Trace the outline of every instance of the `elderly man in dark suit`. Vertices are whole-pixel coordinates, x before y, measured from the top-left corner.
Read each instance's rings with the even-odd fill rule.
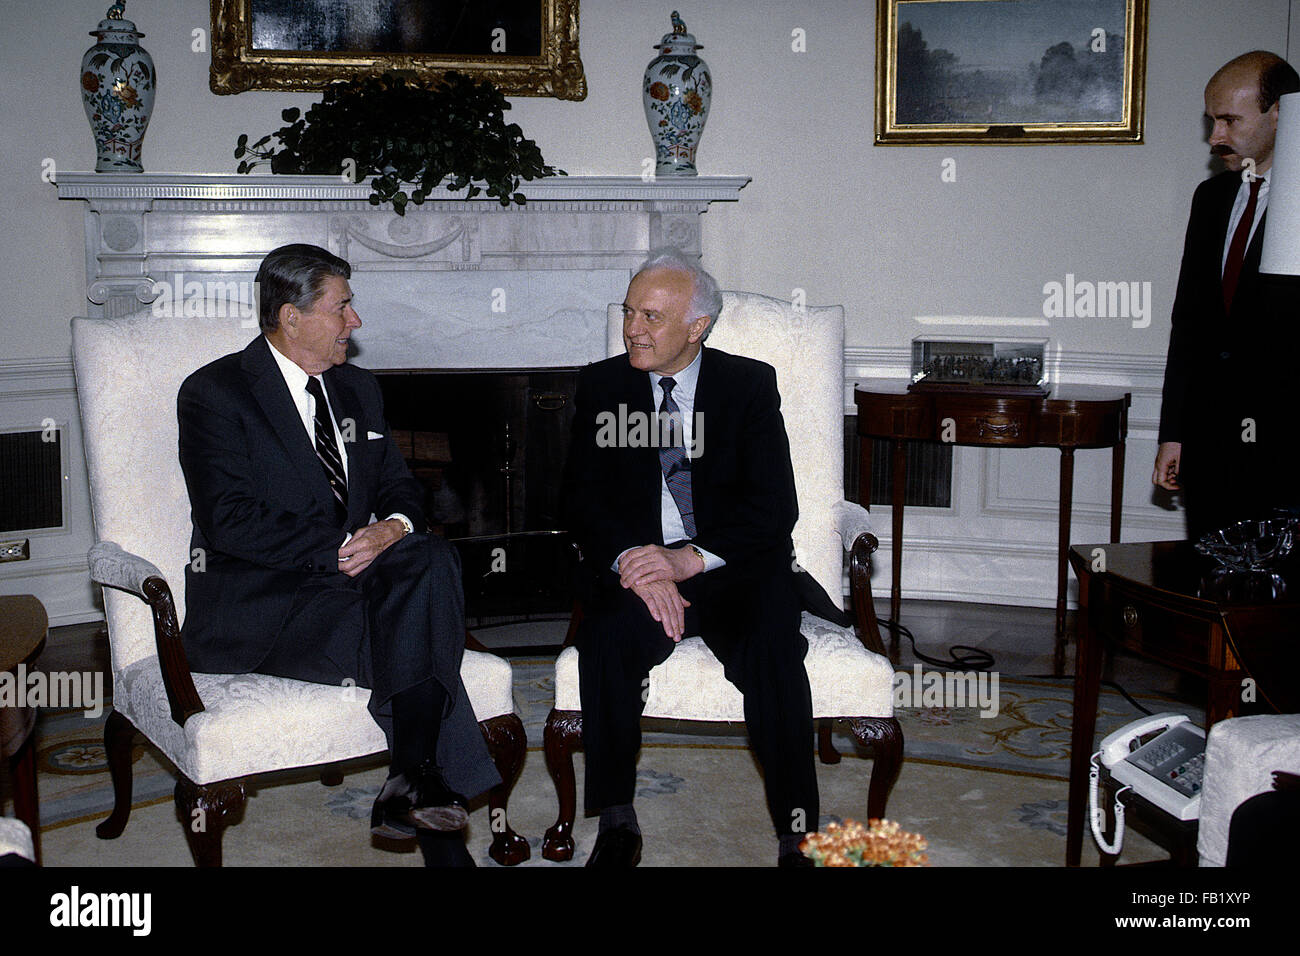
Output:
[[[257,273],[261,334],[241,352],[226,356],[192,373],[178,395],[180,459],[192,508],[192,545],[205,559],[186,568],[187,614],[182,634],[190,664],[196,671],[222,673],[258,672],[314,682],[371,688],[370,710],[389,739],[392,771],[374,806],[371,830],[379,836],[419,840],[429,864],[472,865],[460,832],[468,820],[463,802],[499,782],[458,673],[464,648],[463,593],[457,556],[447,543],[425,532],[421,488],[410,474],[386,427],[378,383],[370,372],[345,364],[351,334],[362,325],[352,304],[349,263],[316,246],[295,243],[269,252]]]
[[[684,636],[700,634],[724,666],[727,677],[742,691],[750,742],[762,768],[781,865],[800,865],[798,841],[818,820],[811,695],[802,661],[808,646],[799,629],[803,604],[793,565],[791,534],[797,515],[794,480],[774,369],[763,363],[702,346],[722,306],[718,285],[696,263],[674,250],[652,257],[631,281],[623,307],[625,354],[588,366],[580,372],[565,495],[569,526],[581,546],[585,573],[580,575],[584,615],[578,631],[587,807],[600,812],[600,831],[588,866],[631,866],[640,861],[641,835],[632,805],[645,677]]]
[[[1281,462],[1293,458],[1297,433],[1291,365],[1297,350],[1296,317],[1300,310],[1293,279],[1259,273],[1280,96],[1300,89],[1296,71],[1277,55],[1257,50],[1233,59],[1216,73],[1205,90],[1205,112],[1211,123],[1210,151],[1228,168],[1200,185],[1194,194],[1173,313],[1153,483],[1170,491],[1182,490],[1191,539],[1247,518],[1268,517],[1271,509],[1300,503],[1295,477]]]

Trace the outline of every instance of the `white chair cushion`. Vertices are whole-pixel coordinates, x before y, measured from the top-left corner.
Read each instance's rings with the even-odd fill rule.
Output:
[[[18,819],[0,816],[0,856],[13,853],[18,855],[29,861],[34,861],[34,847],[31,833],[27,825]]]
[[[851,629],[842,628],[804,612],[800,630],[809,641],[809,650],[804,662],[812,693],[814,717],[891,717],[893,713],[893,669],[887,659],[864,648]],[[699,636],[682,640],[666,661],[652,669],[644,716],[703,721],[744,721],[743,696],[723,674],[723,667]],[[581,711],[578,668],[579,651],[571,646],[560,653],[555,668],[555,704],[556,710]]]
[[[1217,723],[1208,731],[1197,847],[1201,866],[1224,866],[1226,859],[1231,815],[1241,803],[1255,795],[1272,790],[1272,771],[1279,770],[1300,774],[1300,714],[1286,715],[1265,715],[1228,719]]]
[[[368,711],[369,690],[318,684],[259,674],[219,675],[194,673],[194,682],[206,709],[179,726],[172,720],[156,657],[135,662],[115,678],[113,705],[195,783],[204,784],[248,774],[350,759],[386,750],[385,736]],[[490,654],[466,650],[460,673],[478,721],[514,712],[510,663]]]

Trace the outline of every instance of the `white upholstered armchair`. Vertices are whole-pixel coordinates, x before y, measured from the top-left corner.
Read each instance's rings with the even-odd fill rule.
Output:
[[[843,307],[796,308],[790,303],[750,293],[725,292],[722,313],[706,345],[763,360],[775,367],[795,475],[799,515],[793,534],[797,560],[838,605],[842,591],[844,551],[850,551],[853,610],[858,633],[804,613],[802,630],[810,645],[804,662],[811,687],[814,716],[818,720],[823,763],[839,761],[830,743],[830,721],[842,719],[875,760],[868,792],[867,816],[882,818],[890,790],[902,763],[903,737],[892,707],[893,670],[881,642],[870,591],[870,556],[877,546],[865,509],[843,498]],[[652,670],[644,716],[697,721],[743,722],[743,699],[700,637],[683,639],[666,661]],[[554,708],[544,730],[547,765],[557,787],[560,814],[543,842],[543,856],[554,861],[572,858],[576,792],[572,753],[582,737],[577,648],[567,647],[556,660]],[[608,353],[623,353],[621,305],[609,306]]]
[[[367,710],[369,690],[320,685],[259,674],[223,675],[190,673],[179,635],[185,611],[183,582],[191,531],[188,497],[178,459],[176,397],[181,382],[193,370],[225,354],[242,349],[258,332],[235,318],[157,318],[146,312],[115,319],[73,319],[73,352],[97,542],[89,557],[92,578],[103,586],[112,665],[113,706],[104,734],[115,794],[115,810],[96,829],[100,838],[115,838],[124,830],[131,808],[131,742],[138,730],[179,769],[175,797],[185,822],[202,810],[207,828],[184,827],[198,865],[221,865],[221,831],[245,800],[245,777],[290,768],[327,765],[323,779],[337,782],[336,763],[386,750],[385,737]],[[500,864],[515,864],[529,857],[528,843],[505,824],[504,808],[526,748],[523,725],[514,712],[510,664],[490,654],[466,649],[461,675],[503,781],[490,795],[494,833],[490,854]]]

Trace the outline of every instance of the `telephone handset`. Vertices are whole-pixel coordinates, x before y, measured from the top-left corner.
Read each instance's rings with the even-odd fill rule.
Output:
[[[1099,752],[1093,755],[1090,776],[1090,803],[1093,835],[1100,847],[1107,853],[1119,853],[1123,833],[1123,805],[1118,798],[1127,789],[1131,789],[1155,805],[1181,820],[1198,818],[1204,761],[1205,731],[1192,723],[1185,714],[1161,713],[1132,722],[1104,738]],[[1126,785],[1116,793],[1116,830],[1113,848],[1107,845],[1102,836],[1104,810],[1098,806],[1099,757],[1115,779]]]

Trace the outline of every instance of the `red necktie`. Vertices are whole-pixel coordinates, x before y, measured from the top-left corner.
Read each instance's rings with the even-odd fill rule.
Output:
[[[1232,302],[1243,266],[1248,241],[1254,220],[1258,196],[1262,179],[1258,177],[1250,181],[1248,201],[1233,236],[1224,266],[1222,284],[1225,313],[1230,312]]]

